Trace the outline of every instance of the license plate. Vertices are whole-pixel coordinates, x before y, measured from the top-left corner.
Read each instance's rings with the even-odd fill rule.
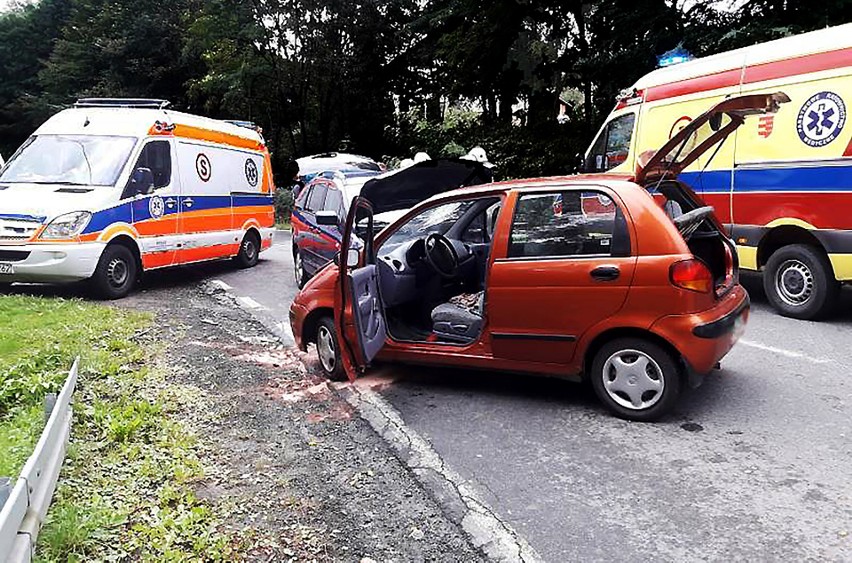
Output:
[[[0,275],[11,275],[15,273],[13,265],[9,263],[0,263]]]

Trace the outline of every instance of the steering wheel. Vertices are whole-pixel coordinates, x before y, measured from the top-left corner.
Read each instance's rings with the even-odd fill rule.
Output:
[[[437,233],[432,233],[427,236],[424,242],[425,252],[425,258],[428,264],[440,275],[445,278],[451,278],[455,277],[457,273],[459,260],[455,249],[450,241],[442,235]]]
[[[685,240],[688,240],[706,218],[710,216],[714,212],[714,208],[710,206],[704,206],[685,213],[673,219],[675,225]]]

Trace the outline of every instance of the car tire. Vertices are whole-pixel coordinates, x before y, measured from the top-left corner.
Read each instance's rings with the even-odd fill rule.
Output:
[[[260,237],[253,231],[248,231],[240,244],[239,252],[234,259],[238,267],[244,269],[254,267],[259,262],[260,244]]]
[[[594,357],[589,375],[593,388],[600,401],[617,416],[629,420],[647,422],[656,420],[671,411],[681,391],[682,375],[679,363],[666,349],[646,339],[630,337],[617,339],[603,345]]]
[[[131,292],[136,284],[139,271],[137,259],[129,248],[120,244],[113,244],[106,247],[102,254],[95,272],[90,280],[91,289],[96,297],[101,299],[112,300],[123,298]]]
[[[309,279],[304,269],[304,264],[300,250],[295,245],[293,248],[294,270],[294,274],[296,285],[300,289],[302,289]]]
[[[346,381],[348,378],[342,365],[340,353],[339,340],[337,336],[337,332],[333,318],[329,317],[323,317],[317,325],[316,344],[319,363],[323,373],[327,378],[333,381]]]
[[[827,317],[835,311],[840,294],[840,284],[834,277],[832,266],[824,252],[813,246],[797,244],[783,247],[772,254],[767,263],[763,275],[763,285],[767,298],[772,306],[783,316],[807,320],[815,320]]]

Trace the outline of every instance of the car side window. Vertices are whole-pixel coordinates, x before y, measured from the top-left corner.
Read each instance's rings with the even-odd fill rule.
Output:
[[[304,188],[303,187],[297,198],[295,204],[295,208],[301,210],[306,208],[309,197],[312,190],[312,186],[308,186]]]
[[[547,258],[609,256],[628,256],[630,252],[627,224],[622,211],[609,195],[595,191],[578,191],[566,190],[545,193],[525,194],[519,198],[514,215],[508,254],[508,258]]]
[[[141,168],[147,168],[151,170],[154,180],[154,188],[159,189],[167,186],[171,184],[172,167],[171,154],[171,146],[169,141],[159,140],[155,140],[147,143],[143,148],[136,163],[134,170]]]
[[[323,206],[326,198],[327,186],[321,183],[319,183],[314,185],[312,190],[308,198],[306,207],[308,211],[316,212],[323,209]]]
[[[486,225],[486,211],[483,210],[470,222],[462,234],[461,241],[469,243],[484,243],[489,240]]]
[[[327,211],[334,211],[340,219],[342,216],[343,200],[341,192],[337,189],[328,189],[323,209]]]
[[[628,158],[635,122],[635,113],[628,113],[612,120],[601,132],[596,140],[585,164],[585,171],[590,172],[600,172],[609,170],[623,163]]]

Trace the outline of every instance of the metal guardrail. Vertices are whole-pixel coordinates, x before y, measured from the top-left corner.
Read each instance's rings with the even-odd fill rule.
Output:
[[[49,397],[46,408],[47,423],[34,451],[25,464],[16,482],[3,503],[3,492],[0,491],[0,562],[14,563],[29,562],[33,559],[37,537],[47,513],[64,459],[66,447],[70,433],[72,416],[71,399],[76,386],[79,361],[77,357],[62,389],[53,406]]]

